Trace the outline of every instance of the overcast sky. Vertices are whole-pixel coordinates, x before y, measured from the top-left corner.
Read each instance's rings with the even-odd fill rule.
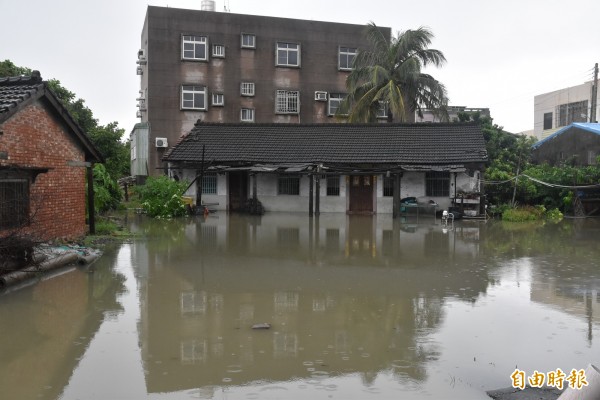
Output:
[[[431,47],[443,51],[448,61],[444,67],[427,71],[447,86],[451,105],[490,108],[494,122],[515,133],[533,129],[533,96],[592,80],[594,63],[600,61],[600,0],[506,0],[496,1],[448,0],[412,1],[396,0],[342,1],[320,0],[287,1],[263,0],[216,0],[216,10],[222,12],[226,2],[232,13],[260,15],[359,24],[366,24],[371,21],[380,26],[392,27],[392,33],[425,25],[436,35]],[[201,0],[95,0],[30,0],[26,1],[0,0],[0,60],[11,59],[16,65],[39,70],[44,79],[56,78],[68,89],[84,100],[102,125],[116,120],[128,135],[136,121],[136,99],[139,89],[139,77],[135,74],[137,51],[140,47],[140,35],[148,5],[193,9],[200,9]]]

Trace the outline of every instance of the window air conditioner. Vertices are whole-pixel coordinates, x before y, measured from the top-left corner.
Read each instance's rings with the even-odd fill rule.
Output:
[[[155,144],[157,148],[164,148],[168,147],[168,145],[167,138],[158,138],[158,136],[155,140]]]
[[[146,60],[145,49],[141,49],[139,50],[138,51],[138,60]]]
[[[139,118],[143,117],[142,116],[142,113],[139,109],[136,113],[136,117]]]
[[[327,92],[323,91],[315,91],[315,101],[327,101]]]

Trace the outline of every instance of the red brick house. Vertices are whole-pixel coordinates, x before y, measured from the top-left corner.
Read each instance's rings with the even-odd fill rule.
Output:
[[[93,163],[104,161],[102,156],[41,77],[38,71],[34,71],[31,76],[0,78],[0,237],[21,228],[41,240],[77,238],[86,234],[86,170],[89,177]]]

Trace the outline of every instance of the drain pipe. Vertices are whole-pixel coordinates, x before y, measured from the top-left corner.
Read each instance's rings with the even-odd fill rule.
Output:
[[[600,399],[600,370],[595,366],[590,363],[585,371],[585,377],[588,384],[580,389],[569,387],[561,394],[557,400],[595,400]]]

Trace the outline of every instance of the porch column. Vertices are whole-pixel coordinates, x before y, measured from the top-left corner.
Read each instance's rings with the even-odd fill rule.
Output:
[[[313,183],[314,177],[312,173],[308,175],[309,179],[309,216],[313,216],[313,194],[314,196]]]
[[[318,216],[320,215],[320,186],[321,176],[317,174],[316,180],[316,184],[315,203],[315,215]]]
[[[401,175],[400,173],[396,173],[393,177],[393,218],[397,218],[400,214],[400,202],[401,198],[400,197]]]
[[[253,199],[256,203],[257,197],[257,175],[255,172],[252,176],[252,193]]]

